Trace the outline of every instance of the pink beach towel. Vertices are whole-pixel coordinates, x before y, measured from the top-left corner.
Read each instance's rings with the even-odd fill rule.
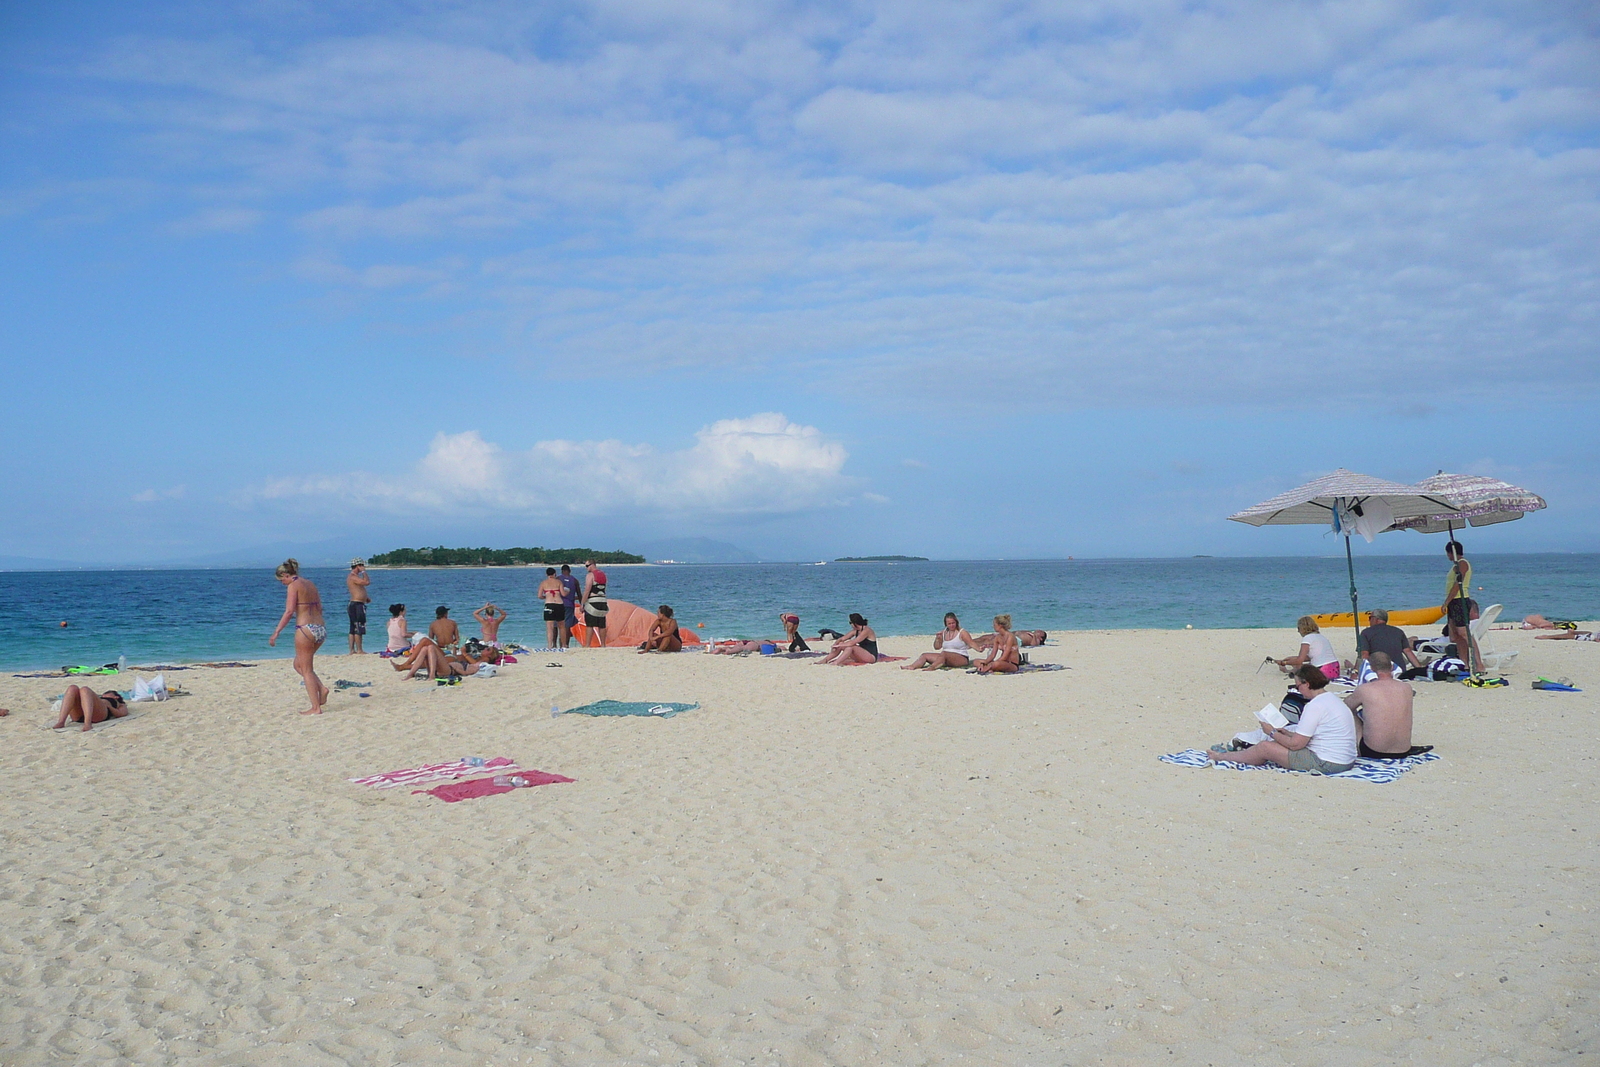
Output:
[[[413,795],[425,793],[448,803],[456,802],[513,791],[519,787],[508,785],[496,785],[493,778],[483,778],[469,781],[448,783],[426,790],[413,790]],[[575,779],[540,771],[523,771],[520,775],[532,786],[560,783],[573,783]]]
[[[471,766],[459,760],[404,769],[348,780],[355,783],[383,788],[447,779],[458,779],[489,771],[504,773],[517,771],[516,761],[508,757],[496,757],[489,760],[481,767]]]

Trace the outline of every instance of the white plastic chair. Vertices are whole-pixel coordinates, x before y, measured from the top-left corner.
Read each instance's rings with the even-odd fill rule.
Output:
[[[1503,609],[1503,605],[1495,604],[1480,612],[1480,618],[1470,622],[1468,628],[1470,635],[1477,641],[1480,651],[1484,651],[1484,635],[1489,627],[1498,617]],[[1421,643],[1416,650],[1436,655],[1443,654],[1447,646],[1452,643],[1449,635],[1443,635]]]
[[[1489,635],[1491,625],[1497,620],[1503,609],[1503,604],[1494,604],[1480,612],[1480,618],[1469,623],[1469,631],[1478,646],[1482,666],[1490,671],[1503,672],[1508,670],[1520,654],[1519,650],[1497,651]],[[1450,641],[1447,635],[1423,643],[1418,650],[1441,655]],[[1465,650],[1457,650],[1465,660]]]

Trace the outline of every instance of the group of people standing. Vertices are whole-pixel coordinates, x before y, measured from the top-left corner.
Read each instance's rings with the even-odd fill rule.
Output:
[[[546,567],[546,576],[538,587],[537,595],[543,603],[548,648],[566,648],[570,646],[572,628],[578,623],[577,614],[581,607],[585,629],[583,647],[603,647],[605,643],[608,608],[606,592],[607,576],[593,559],[584,564],[586,574],[581,587],[568,564],[561,565],[559,572],[553,567]]]

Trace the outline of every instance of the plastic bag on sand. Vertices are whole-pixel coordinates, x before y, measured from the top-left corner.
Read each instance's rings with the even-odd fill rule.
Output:
[[[154,701],[163,701],[167,699],[168,695],[163,675],[157,675],[152,679],[136,678],[129,702]]]

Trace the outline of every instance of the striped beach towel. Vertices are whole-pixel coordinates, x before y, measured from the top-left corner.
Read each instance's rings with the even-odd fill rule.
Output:
[[[385,788],[436,781],[458,779],[487,772],[500,773],[511,773],[521,770],[514,759],[507,757],[494,757],[480,767],[470,765],[461,760],[427,765],[349,779],[353,783]]]
[[[1397,760],[1376,760],[1359,758],[1353,767],[1346,771],[1325,777],[1349,778],[1376,783],[1391,783],[1413,768],[1441,758],[1436,752],[1427,752]],[[1195,749],[1158,756],[1160,762],[1189,767],[1205,767],[1213,765],[1203,751]],[[1282,773],[1310,773],[1292,771],[1275,765],[1255,766],[1219,761],[1214,765],[1222,769],[1252,771],[1266,770]]]

